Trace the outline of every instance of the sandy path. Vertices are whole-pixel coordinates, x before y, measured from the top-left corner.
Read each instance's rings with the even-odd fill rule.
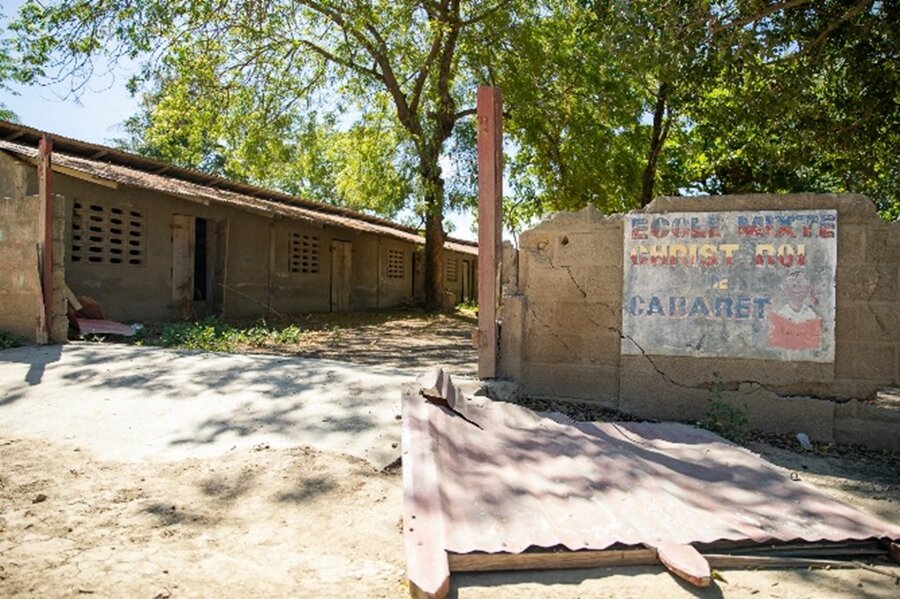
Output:
[[[399,527],[400,475],[378,473],[366,462],[303,448],[234,451],[218,459],[136,464],[95,460],[87,450],[75,451],[52,443],[6,437],[0,443],[0,596],[45,597],[336,597],[396,597],[405,594],[403,545]]]

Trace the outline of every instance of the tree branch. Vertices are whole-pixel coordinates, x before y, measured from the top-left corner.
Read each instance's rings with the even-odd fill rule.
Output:
[[[757,13],[749,16],[738,19],[712,27],[711,32],[714,34],[746,25],[762,19],[781,10],[787,10],[808,3],[810,0],[785,0],[767,6]]]
[[[380,81],[384,80],[383,75],[374,69],[368,68],[346,59],[337,56],[331,52],[314,43],[304,39],[300,39],[295,42],[305,47],[320,55],[327,60],[355,71],[361,74],[373,77]]]
[[[804,47],[802,53],[807,52],[807,48],[813,48],[825,41],[828,36],[843,23],[851,19],[861,13],[870,4],[875,0],[861,0],[836,20],[831,22],[810,45]]]
[[[452,116],[455,121],[468,116],[472,116],[477,114],[477,108],[472,108],[457,112]]]
[[[461,22],[461,26],[465,27],[479,22],[485,19],[511,3],[511,0],[501,0],[492,7],[480,14],[464,20]]]

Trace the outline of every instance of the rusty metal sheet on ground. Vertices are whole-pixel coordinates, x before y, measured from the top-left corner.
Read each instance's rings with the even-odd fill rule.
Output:
[[[832,499],[807,484],[791,479],[790,473],[708,431],[681,424],[620,422],[598,423],[574,422],[559,414],[540,415],[518,406],[481,397],[463,397],[442,372],[428,394],[436,399],[428,400],[417,390],[404,393],[404,427],[414,427],[431,449],[428,468],[437,468],[436,483],[414,484],[422,453],[404,445],[404,522],[440,521],[441,534],[419,539],[406,528],[407,546],[422,548],[433,540],[444,545],[439,549],[456,553],[520,553],[531,547],[603,550],[618,545],[658,547],[662,542],[683,545],[729,540],[757,542],[803,540],[808,542],[900,538],[900,528]],[[415,581],[411,563],[410,581]]]

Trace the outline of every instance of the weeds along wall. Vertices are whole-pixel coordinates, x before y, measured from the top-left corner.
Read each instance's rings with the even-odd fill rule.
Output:
[[[517,380],[526,395],[588,401],[643,417],[699,421],[708,410],[712,395],[746,413],[751,428],[774,432],[803,432],[820,441],[857,442],[888,449],[900,449],[900,412],[866,402],[881,388],[900,385],[900,223],[878,220],[873,204],[863,196],[799,194],[658,198],[641,213],[606,216],[591,206],[577,213],[558,213],[521,236],[519,252],[507,247],[504,254],[499,368],[501,376]],[[692,318],[712,317],[711,313],[761,319],[754,329],[761,342],[777,345],[758,352],[745,334],[733,335],[724,323],[716,333],[729,348],[719,347],[702,336],[708,348],[681,350],[666,337],[672,329],[642,329],[642,348],[633,341],[633,315],[655,312],[647,297],[634,294],[634,271],[638,258],[656,249],[643,247],[629,259],[635,237],[654,237],[640,227],[658,215],[692,213],[703,223],[709,213],[715,222],[751,222],[768,214],[801,215],[812,212],[833,219],[833,239],[827,231],[807,232],[809,239],[792,240],[812,265],[812,247],[830,248],[833,253],[804,279],[815,302],[811,310],[826,313],[811,332],[822,335],[821,351],[803,348],[803,325],[787,322],[781,341],[773,340],[776,300],[750,297],[721,300],[723,305],[700,302],[691,313],[692,298],[666,296],[656,304],[656,312],[676,311],[683,331],[690,331]],[[657,270],[660,288],[679,284],[673,269]],[[654,288],[654,273],[642,283],[646,289]],[[703,245],[700,252],[689,260],[704,260]],[[769,290],[784,295],[783,288]]]

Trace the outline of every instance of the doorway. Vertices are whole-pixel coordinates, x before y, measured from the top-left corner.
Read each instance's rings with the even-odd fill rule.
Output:
[[[474,286],[475,288],[475,280],[473,264],[471,260],[461,260],[461,301],[469,303],[473,303],[475,299]]]
[[[210,220],[192,216],[174,214],[172,224],[172,295],[173,305],[179,317],[186,318],[207,315],[207,300],[214,299],[212,273],[219,269],[219,265],[213,259],[216,253],[210,245],[212,238],[218,243],[219,231],[215,236],[211,235]]]

